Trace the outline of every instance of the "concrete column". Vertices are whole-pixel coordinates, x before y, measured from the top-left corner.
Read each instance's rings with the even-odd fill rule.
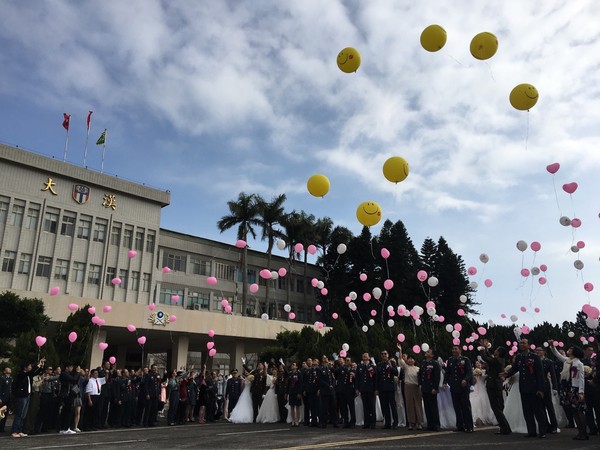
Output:
[[[236,339],[234,343],[232,344],[231,349],[229,353],[230,358],[230,362],[229,364],[231,369],[237,368],[240,375],[243,371],[241,358],[245,355],[245,342],[241,339]]]
[[[91,352],[90,363],[89,367],[94,368],[98,367],[102,365],[103,359],[104,351],[100,350],[97,344],[101,342],[106,342],[106,338],[107,334],[106,330],[104,330],[99,328],[96,332],[93,340],[94,344],[92,347]]]
[[[117,361],[116,366],[121,369],[125,367],[126,367],[127,360],[126,362],[127,352],[127,346],[124,345],[120,345],[117,349],[115,357],[116,357]]]
[[[178,370],[187,366],[187,359],[189,344],[189,336],[179,336],[174,338],[171,350],[171,365],[170,370]]]

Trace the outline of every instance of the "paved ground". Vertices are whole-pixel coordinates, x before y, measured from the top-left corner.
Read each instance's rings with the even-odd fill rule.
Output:
[[[0,449],[41,449],[110,446],[110,448],[161,449],[181,448],[200,449],[285,449],[292,450],[329,448],[327,449],[390,449],[400,447],[404,449],[468,449],[475,450],[512,448],[516,449],[600,449],[600,436],[592,436],[589,441],[573,441],[574,430],[564,430],[561,434],[549,435],[546,439],[526,438],[521,435],[501,436],[494,435],[495,427],[479,429],[472,434],[444,431],[436,433],[424,432],[410,432],[406,429],[394,430],[333,429],[330,425],[326,430],[305,427],[293,428],[279,424],[257,424],[235,425],[223,422],[213,424],[131,429],[112,429],[74,435],[46,434],[17,439],[7,435],[0,437]]]

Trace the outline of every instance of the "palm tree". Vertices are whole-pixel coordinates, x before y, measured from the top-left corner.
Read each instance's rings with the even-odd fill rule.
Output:
[[[322,258],[326,255],[329,244],[330,246],[331,235],[333,227],[333,223],[332,218],[327,217],[317,219],[314,228],[314,244],[322,250]]]
[[[262,240],[266,239],[268,243],[267,252],[267,268],[271,271],[271,263],[272,251],[275,241],[275,239],[282,236],[282,232],[274,227],[283,221],[285,216],[283,205],[286,199],[286,194],[280,194],[279,196],[272,198],[270,202],[266,201],[258,195],[256,199],[258,207],[258,222],[262,229]],[[265,293],[265,306],[268,313],[269,310],[269,295],[270,283],[267,281]]]
[[[254,239],[257,236],[253,227],[259,224],[257,217],[258,212],[258,208],[255,194],[248,195],[241,191],[238,197],[237,201],[228,201],[227,204],[229,208],[230,214],[222,217],[216,224],[221,233],[238,225],[237,234],[237,239],[246,241],[249,233]],[[247,278],[248,274],[247,265],[247,245],[242,250],[241,254],[242,276],[242,315],[245,315],[247,302]]]

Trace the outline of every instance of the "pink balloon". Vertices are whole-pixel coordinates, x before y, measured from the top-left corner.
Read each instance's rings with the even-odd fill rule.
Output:
[[[60,288],[58,287],[52,287],[50,290],[50,295],[53,296],[57,295],[60,291]]]
[[[112,357],[109,357],[109,363],[113,365],[116,363],[116,358],[114,356],[110,356]]]
[[[176,322],[177,318],[176,315],[173,314],[169,316],[169,322],[173,323]]]
[[[371,297],[371,294],[369,293],[364,293],[362,297],[363,297],[363,300],[367,302],[370,301]]]
[[[585,242],[583,241],[578,241],[577,244],[576,244],[579,249],[583,249],[585,246]]]
[[[596,307],[591,305],[587,314],[588,318],[593,319],[598,319],[600,316],[600,310]]]
[[[76,332],[73,331],[69,333],[68,338],[68,339],[71,344],[73,343],[77,340],[77,336],[78,337]]]
[[[272,274],[270,270],[268,269],[263,269],[259,272],[259,276],[262,278],[267,280],[272,278]]]
[[[328,292],[328,289],[326,288],[322,288],[320,291],[321,295],[326,296],[327,296]]]
[[[452,345],[458,346],[460,343],[460,339],[458,338],[453,338],[452,343],[454,344]]]
[[[473,276],[477,274],[477,269],[474,267],[472,266],[467,269],[467,271],[468,275]]]
[[[482,336],[484,336],[488,333],[487,332],[486,328],[482,327],[480,327],[477,329],[478,333]]]
[[[554,347],[558,347],[559,346],[559,342],[557,341],[553,341],[552,344]]]
[[[584,287],[585,291],[589,292],[593,291],[594,287],[594,285],[592,283],[588,282],[584,284]]]
[[[94,315],[96,311],[95,307],[90,307],[88,308],[88,312],[90,315]]]
[[[506,343],[507,346],[511,346],[511,341],[507,340]]]
[[[419,281],[423,282],[423,281],[427,280],[428,276],[427,272],[423,270],[419,270],[417,273],[417,277]]]
[[[371,313],[371,316],[375,317],[377,315],[377,311],[375,310],[371,310],[370,315]]]
[[[208,350],[212,349],[214,347],[215,343],[212,341],[208,341],[210,342],[207,342],[206,346]]]
[[[459,332],[462,331],[462,325],[460,323],[456,323],[455,325],[454,323],[454,330],[459,331]]]
[[[462,309],[458,309],[457,311],[457,315],[462,317],[463,316],[465,315],[465,311]]]
[[[296,245],[295,243],[294,249],[295,253],[302,253],[304,249],[303,245],[301,243],[297,243]]]
[[[463,351],[467,351],[468,349],[467,345],[463,345],[462,347]]]
[[[445,317],[441,315],[438,318],[438,322],[443,323],[445,321]]]
[[[541,245],[538,241],[534,241],[530,244],[530,248],[535,252],[539,251],[541,249]]]
[[[319,312],[323,309],[322,308],[321,305],[316,305],[315,308],[316,311]]]
[[[217,352],[215,348],[209,350],[209,355],[210,357],[214,357],[215,356]]]
[[[489,288],[490,287],[491,287],[493,283],[491,279],[487,279],[484,281],[484,285]]]
[[[560,168],[560,164],[557,162],[550,164],[547,167],[546,165],[546,170],[551,174],[555,174],[559,169]]]
[[[76,304],[72,303],[68,305],[68,309],[71,311],[75,311],[80,307]]]
[[[137,340],[138,344],[143,345],[141,346],[145,345],[146,341],[146,337],[144,336],[140,336]]]
[[[222,299],[220,303],[223,308],[227,305],[229,304],[227,299]]]
[[[558,343],[558,346],[562,348],[563,346],[564,348],[564,344],[562,341]]]
[[[436,308],[435,307],[435,302],[431,301],[428,301],[426,304],[426,309]]]
[[[396,314],[394,310],[389,310],[388,313],[389,317],[394,317]]]
[[[207,277],[206,282],[209,285],[216,285],[218,282],[217,278],[213,276],[209,276],[211,277]]]
[[[571,220],[571,226],[574,228],[579,228],[581,226],[582,222],[579,218],[575,218]]]
[[[44,337],[40,336],[36,336],[35,341],[35,342],[38,347],[42,347],[46,342],[48,340]]]
[[[178,303],[180,299],[180,296],[176,294],[171,296],[171,301],[175,303]]]
[[[539,271],[546,272],[548,268],[547,265],[543,264],[541,265],[540,265],[539,269],[541,270]]]
[[[128,324],[127,327],[128,331],[131,332],[135,332],[136,330],[136,329],[135,325],[131,324]]]
[[[540,277],[538,280],[539,284],[542,285],[546,284],[547,280],[545,277]]]
[[[361,273],[359,276],[359,279],[364,282],[365,281],[367,280],[367,275],[365,273]]]
[[[381,255],[384,259],[388,259],[390,255],[390,253],[388,249],[386,248],[382,248],[381,251]]]
[[[166,266],[162,268],[162,273],[166,273],[165,274],[170,272],[172,270],[168,267]]]
[[[418,345],[414,345],[412,348],[412,349],[415,354],[419,354],[421,351],[421,347]]]
[[[391,290],[394,286],[394,282],[390,279],[386,279],[383,284],[385,289],[387,290]]]
[[[534,312],[537,313],[541,312],[540,311],[540,308],[536,307],[535,309],[534,307]]]
[[[119,285],[123,282],[122,281],[119,277],[116,277],[112,279],[111,282],[114,285]]]
[[[232,313],[232,306],[228,304],[229,305],[226,305],[224,309],[225,309],[225,312],[229,314],[230,313]]]
[[[296,316],[294,312],[290,312],[288,315],[288,316],[290,320],[294,320]]]
[[[397,340],[401,343],[405,341],[405,335],[403,333],[399,333],[397,336]]]
[[[565,192],[569,194],[573,194],[577,189],[578,188],[578,184],[576,182],[572,182],[570,183],[564,184],[563,187],[562,187]]]
[[[535,344],[531,344],[530,347],[531,350],[535,350],[536,349],[536,345]]]
[[[523,306],[519,309],[523,312],[526,312],[527,310],[528,309],[524,306]]]
[[[520,272],[523,277],[527,277],[531,274],[530,273],[529,269],[525,268],[522,268]]]
[[[157,306],[153,303],[150,303],[148,307],[150,311],[154,311],[156,307]]]
[[[332,318],[335,320],[337,320],[339,316],[338,315],[338,314],[334,312],[332,315]]]
[[[100,318],[99,319],[97,325],[100,327],[104,325],[105,325],[106,321],[104,319]]]
[[[92,316],[91,322],[96,325],[99,325],[100,321],[100,317],[98,316],[94,316],[93,318]]]
[[[110,312],[112,310],[112,306],[108,305],[105,305],[103,308],[103,312],[106,313]]]
[[[504,319],[506,318],[506,314],[501,314],[501,318]]]
[[[316,246],[311,244],[307,248],[307,252],[312,255],[316,254],[317,250]]]
[[[212,329],[210,329],[207,334],[208,334],[209,337],[213,338],[215,335],[215,331]]]
[[[246,241],[242,240],[237,240],[235,244],[236,247],[242,249],[246,247],[247,245]]]
[[[287,273],[287,272],[286,268],[282,267],[278,269],[278,274],[280,277],[284,277]]]
[[[255,293],[258,292],[259,288],[259,285],[255,283],[254,283],[249,286],[249,289],[251,293]]]
[[[346,351],[342,349],[341,351],[340,349],[339,355],[340,357],[345,358],[347,356],[347,352]]]
[[[317,287],[319,280],[317,278],[313,278],[311,281],[312,288],[313,287]]]
[[[522,334],[526,335],[530,333],[530,329],[527,325],[523,325],[521,328]]]
[[[133,250],[129,250],[127,254],[128,258],[131,259],[137,256],[137,251]]]
[[[108,348],[108,344],[104,342],[100,342],[98,345],[98,348],[103,351],[107,349]]]
[[[589,336],[588,340],[590,341],[588,342],[593,342],[595,341],[595,337],[593,336]]]

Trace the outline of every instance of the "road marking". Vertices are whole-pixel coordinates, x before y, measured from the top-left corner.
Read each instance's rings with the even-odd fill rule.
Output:
[[[30,447],[30,450],[36,450],[54,448],[78,447],[95,446],[101,445],[122,444],[135,443],[144,442],[148,441],[145,439],[138,439],[134,440],[111,441],[93,442],[91,443],[89,442],[77,444],[64,444],[52,446],[47,446],[47,445],[40,447]]]
[[[215,435],[217,436],[240,435],[247,434],[269,433],[274,432],[289,431],[292,429],[290,428],[283,428],[285,429],[264,430],[250,431],[245,432],[241,432],[221,433]],[[314,446],[309,446],[305,448],[310,448]]]

